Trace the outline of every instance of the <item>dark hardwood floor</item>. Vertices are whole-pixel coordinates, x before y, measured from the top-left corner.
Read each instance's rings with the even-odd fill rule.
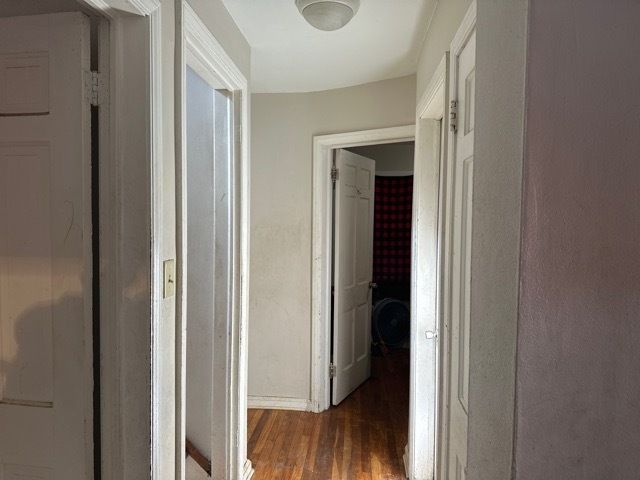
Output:
[[[372,357],[372,377],[338,406],[319,414],[304,412],[250,409],[248,416],[248,453],[255,469],[254,480],[404,480],[403,452],[407,441],[409,377],[409,357],[407,349],[390,353],[385,357]]]

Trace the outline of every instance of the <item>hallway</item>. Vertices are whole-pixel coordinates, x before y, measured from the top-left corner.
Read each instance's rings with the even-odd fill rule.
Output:
[[[399,480],[405,478],[402,458],[407,440],[409,376],[409,350],[392,351],[385,357],[372,357],[372,377],[338,406],[319,414],[293,411],[249,409],[248,417],[248,455],[255,469],[254,480],[343,480]]]

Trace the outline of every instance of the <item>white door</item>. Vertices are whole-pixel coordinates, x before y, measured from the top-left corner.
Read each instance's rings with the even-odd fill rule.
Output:
[[[89,69],[89,21],[80,13],[60,14],[0,19],[0,479],[5,480],[81,480],[93,478],[92,450],[91,214],[90,191],[90,108],[83,89],[84,71]]]
[[[344,150],[336,150],[337,177],[335,192],[335,211],[333,329],[333,350],[332,359],[335,369],[332,398],[333,405],[337,405],[370,376],[371,312],[371,292],[373,253],[373,228],[375,173],[375,161]]]
[[[470,281],[473,170],[474,148],[475,56],[476,44],[474,27],[459,53],[452,55],[452,83],[451,99],[457,102],[457,129],[454,135],[450,160],[452,164],[453,174],[453,204],[451,222],[451,278],[450,357],[449,414],[448,479],[462,480],[466,478],[468,409],[469,361]]]

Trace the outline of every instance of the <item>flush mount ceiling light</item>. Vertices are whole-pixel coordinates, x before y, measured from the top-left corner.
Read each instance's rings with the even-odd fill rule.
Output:
[[[307,21],[311,25],[318,29],[326,31],[332,31],[337,30],[345,26],[355,15],[359,8],[360,0],[296,0],[296,5],[302,15]]]

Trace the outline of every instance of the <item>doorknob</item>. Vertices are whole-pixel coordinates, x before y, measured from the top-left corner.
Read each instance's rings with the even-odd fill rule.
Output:
[[[369,282],[369,288],[372,289],[377,289],[378,287],[377,283],[373,282]]]

